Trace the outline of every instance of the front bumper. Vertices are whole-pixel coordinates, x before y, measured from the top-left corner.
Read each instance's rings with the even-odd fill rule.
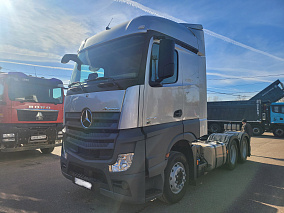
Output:
[[[41,143],[41,144],[25,146],[21,147],[9,148],[7,148],[3,146],[0,147],[1,152],[10,152],[25,151],[39,149],[50,148],[60,146],[62,145],[62,141],[60,140],[56,140],[58,141],[54,141],[56,142],[52,144]]]
[[[134,203],[145,203],[145,141],[135,141],[135,146],[131,146],[135,150],[127,150],[135,153],[134,156],[131,167],[127,171],[119,172],[109,172],[109,165],[111,165],[116,161],[118,153],[124,153],[120,150],[115,149],[112,159],[106,160],[89,160],[82,158],[66,148],[63,142],[61,157],[61,170],[63,175],[68,179],[75,183],[75,178],[77,178],[92,184],[91,190],[98,192],[101,194],[111,198],[125,202]],[[120,147],[123,151],[125,146],[121,145]]]
[[[113,173],[108,172],[108,163],[89,163],[82,161],[69,154],[67,155],[67,159],[61,156],[61,170],[63,175],[68,179],[75,183],[75,177],[93,184],[91,190],[93,190],[108,197],[125,202],[136,203],[145,203],[145,171],[139,173],[131,174],[125,174],[125,172]]]
[[[59,138],[58,132],[62,130],[63,126],[62,124],[0,124],[0,152],[10,152],[30,150],[56,147],[62,145],[62,141],[63,135]],[[13,135],[8,138],[6,138],[4,134]]]

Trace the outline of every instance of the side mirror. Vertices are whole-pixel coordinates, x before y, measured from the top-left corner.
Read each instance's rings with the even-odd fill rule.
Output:
[[[77,63],[79,62],[80,64],[81,62],[77,55],[75,54],[66,54],[62,57],[61,62],[61,63],[65,64],[69,62],[71,60]]]
[[[61,62],[61,63],[65,64],[69,62],[70,60],[76,62],[77,64],[77,69],[80,70],[81,70],[81,66],[82,62],[81,61],[78,57],[77,54],[66,54],[62,57]]]
[[[160,41],[159,55],[158,68],[158,77],[160,82],[164,79],[171,77],[174,75],[174,60],[175,42],[172,40],[168,39],[164,39]]]

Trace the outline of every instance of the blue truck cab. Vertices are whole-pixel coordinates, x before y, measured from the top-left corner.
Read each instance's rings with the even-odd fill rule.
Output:
[[[283,102],[280,102],[276,103],[272,103],[270,107],[270,120],[272,126],[273,124],[273,132],[275,136],[280,137],[284,137],[284,104]]]

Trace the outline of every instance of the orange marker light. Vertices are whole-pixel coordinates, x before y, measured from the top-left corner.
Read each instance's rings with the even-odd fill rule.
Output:
[[[168,158],[170,154],[171,153],[167,153],[166,156],[166,158]]]

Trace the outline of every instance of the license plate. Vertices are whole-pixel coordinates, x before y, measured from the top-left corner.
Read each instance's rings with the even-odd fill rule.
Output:
[[[31,140],[35,140],[46,139],[46,135],[41,135],[37,136],[31,136]]]
[[[85,187],[85,188],[90,189],[92,188],[92,184],[88,182],[81,179],[75,177],[75,184],[77,184],[77,185]]]

